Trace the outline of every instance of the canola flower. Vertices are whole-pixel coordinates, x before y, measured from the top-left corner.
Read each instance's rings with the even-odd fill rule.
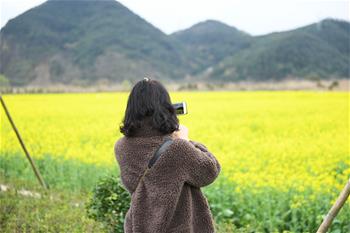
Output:
[[[314,193],[336,192],[342,189],[350,174],[349,131],[349,97],[347,92],[275,92],[262,91],[258,92],[171,92],[172,102],[187,101],[189,115],[179,116],[180,122],[189,128],[189,137],[205,144],[217,157],[222,166],[222,171],[235,186],[237,192],[242,193],[245,189],[258,190],[268,187],[284,192],[291,190],[300,193],[310,190]],[[91,94],[37,94],[5,95],[4,98],[15,122],[33,158],[39,158],[48,154],[64,159],[75,159],[87,163],[116,166],[113,150],[114,143],[121,135],[118,128],[124,114],[128,93],[95,93]],[[1,111],[1,142],[0,155],[22,153],[20,146],[2,109]],[[292,208],[300,208],[305,200],[296,197],[292,201]]]

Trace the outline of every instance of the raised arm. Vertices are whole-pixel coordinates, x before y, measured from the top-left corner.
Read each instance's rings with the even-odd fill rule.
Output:
[[[200,188],[208,185],[214,181],[217,177],[221,171],[221,167],[218,161],[212,153],[202,144],[193,140],[175,139],[176,146],[180,149],[178,150],[181,167],[181,173],[185,182],[193,186]]]

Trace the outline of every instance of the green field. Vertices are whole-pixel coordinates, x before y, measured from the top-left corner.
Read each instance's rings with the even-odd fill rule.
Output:
[[[203,188],[221,233],[239,229],[243,232],[315,232],[323,217],[331,206],[350,176],[349,127],[349,92],[296,92],[290,91],[280,92],[259,91],[255,92],[170,92],[172,102],[187,101],[189,115],[179,116],[180,122],[188,127],[190,139],[201,142],[217,157],[222,167],[219,177],[213,184]],[[28,148],[48,184],[59,193],[83,193],[82,200],[88,198],[99,177],[105,174],[118,174],[119,170],[113,154],[114,143],[122,136],[118,129],[125,110],[128,93],[95,93],[91,94],[27,94],[2,96]],[[35,179],[3,110],[1,112],[0,183],[20,185],[36,188]],[[85,228],[75,223],[77,216],[84,214],[84,210],[78,208],[76,215],[69,217],[64,211],[58,212],[57,208],[44,208],[34,204],[33,208],[47,213],[46,217],[40,218],[44,225],[52,226],[49,216],[65,219],[75,232],[87,232]],[[23,211],[27,204],[19,205],[10,213],[8,208],[0,208],[0,215],[6,214],[12,216],[0,222],[0,227],[6,228],[33,220],[33,215],[22,217],[19,222],[15,211]],[[350,205],[348,201],[332,226],[331,232],[350,232]],[[13,206],[17,199],[24,203],[20,196],[0,193],[1,206]],[[63,201],[69,202],[72,195],[64,195]],[[228,225],[227,230],[222,230],[224,225]],[[97,227],[90,221],[89,226]]]

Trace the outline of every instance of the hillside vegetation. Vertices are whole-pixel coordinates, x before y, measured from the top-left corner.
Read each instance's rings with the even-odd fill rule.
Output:
[[[187,29],[167,35],[145,20],[114,0],[78,1],[50,0],[27,11],[8,22],[0,31],[0,49],[1,59],[0,74],[5,83],[14,86],[62,84],[85,85],[93,85],[97,83],[120,83],[125,80],[134,81],[148,75],[164,81],[218,81],[223,82],[241,80],[282,80],[290,77],[300,79],[349,78],[350,23],[346,21],[327,19],[294,30],[269,34],[262,36],[253,36],[236,28],[214,20],[201,22]]]

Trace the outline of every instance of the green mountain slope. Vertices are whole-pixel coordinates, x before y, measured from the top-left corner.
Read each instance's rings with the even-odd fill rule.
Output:
[[[195,73],[215,64],[222,60],[225,57],[234,55],[237,51],[247,47],[251,44],[252,37],[248,34],[235,28],[218,21],[208,20],[197,24],[187,29],[171,34],[172,37],[184,44],[189,54],[191,54],[191,58],[196,64],[191,71]]]
[[[24,85],[30,83],[48,83],[52,82],[65,83],[92,83],[97,80],[108,80],[112,81],[128,79],[138,79],[148,74],[161,79],[175,79],[183,76],[187,65],[181,47],[178,43],[119,3],[112,0],[90,1],[63,1],[51,0],[40,5],[11,20],[0,31],[1,40],[0,44],[1,62],[0,72],[8,76],[12,85]]]
[[[242,50],[232,56],[226,57],[209,72],[204,75],[209,79],[222,80],[280,80],[288,77],[301,78],[328,78],[332,77],[337,78],[349,78],[350,25],[348,22],[328,19],[317,23],[291,31],[269,34],[264,36],[256,37],[250,47]]]
[[[349,78],[350,36],[350,23],[346,21],[328,19],[293,30],[254,37],[233,27],[217,21],[209,20],[196,24],[188,29],[167,35],[114,0],[49,0],[9,21],[0,31],[0,76],[8,78],[11,85],[19,86],[34,85],[50,85],[55,83],[89,85],[101,82],[109,84],[129,80],[134,81],[148,75],[161,80],[174,80],[181,81],[187,78],[197,80],[220,81],[251,80],[281,80],[287,78]]]

